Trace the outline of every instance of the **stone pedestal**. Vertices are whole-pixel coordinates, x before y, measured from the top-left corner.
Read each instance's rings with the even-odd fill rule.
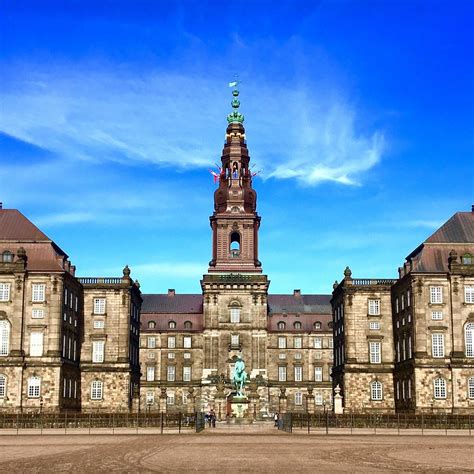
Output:
[[[313,390],[312,388],[308,388],[308,393],[306,396],[306,405],[307,413],[310,414],[314,414],[315,412],[315,407],[314,400],[315,398],[313,394]]]
[[[249,407],[249,402],[248,398],[244,396],[240,397],[234,396],[231,402],[231,416],[232,416],[238,419],[242,419],[248,415]]]
[[[222,421],[225,417],[226,413],[225,414],[226,406],[226,401],[225,397],[217,396],[215,398],[215,405],[214,409],[217,415],[217,417],[218,421]]]
[[[188,415],[192,414],[196,412],[195,401],[196,398],[194,394],[194,389],[193,387],[189,387],[188,391],[187,402],[187,411]]]
[[[286,389],[287,388],[283,387],[281,389],[280,387],[279,404],[279,413],[282,414],[287,412],[287,402]]]
[[[166,413],[167,409],[167,395],[166,388],[161,388],[160,398],[159,400],[160,412],[162,413]]]
[[[340,394],[341,390],[339,386],[340,385],[337,385],[334,391],[335,392],[334,399],[334,413],[337,414],[343,414],[342,396]]]

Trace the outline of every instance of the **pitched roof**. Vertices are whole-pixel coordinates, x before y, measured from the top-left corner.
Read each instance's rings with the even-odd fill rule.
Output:
[[[41,241],[52,241],[46,235],[19,211],[15,209],[0,209],[0,241],[32,241],[36,242]]]
[[[455,214],[434,233],[429,238],[425,240],[425,243],[474,243],[474,212],[459,212]]]
[[[331,295],[313,295],[291,294],[274,294],[268,296],[269,314],[280,313],[304,313],[331,314],[331,307],[330,303]]]
[[[143,313],[201,313],[203,312],[203,298],[201,294],[142,294],[143,301],[141,311]]]
[[[69,271],[65,266],[65,262],[67,261],[67,257],[54,243],[48,242],[37,242],[17,243],[0,243],[0,253],[3,253],[6,249],[15,255],[20,247],[25,248],[27,259],[27,264],[26,269],[29,271],[44,271],[48,272]]]

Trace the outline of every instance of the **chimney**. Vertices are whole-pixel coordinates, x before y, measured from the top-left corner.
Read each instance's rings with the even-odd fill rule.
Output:
[[[301,290],[299,289],[294,289],[293,295],[296,297],[300,297],[301,295]]]
[[[175,296],[175,289],[168,289],[168,296]]]
[[[0,210],[3,209],[3,204],[4,203],[0,202]]]
[[[471,207],[471,212],[474,212],[474,203]],[[1,208],[1,204],[3,203],[0,203],[0,210]]]

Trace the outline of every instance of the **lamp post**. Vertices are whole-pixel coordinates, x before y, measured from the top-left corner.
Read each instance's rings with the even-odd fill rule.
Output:
[[[43,397],[40,397],[40,415],[42,412],[43,404],[44,402]]]
[[[325,418],[325,422],[326,436],[328,433],[328,413],[326,409],[326,400],[323,400],[323,407]]]

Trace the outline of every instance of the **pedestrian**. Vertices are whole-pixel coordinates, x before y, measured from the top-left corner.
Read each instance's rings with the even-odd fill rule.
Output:
[[[277,427],[278,427],[279,418],[279,414],[277,411],[274,415],[274,426]]]
[[[211,427],[212,420],[211,416],[211,412],[209,412],[206,416],[209,428]]]
[[[214,411],[215,410],[211,410],[211,419],[212,427],[215,428],[216,426],[216,415]]]

